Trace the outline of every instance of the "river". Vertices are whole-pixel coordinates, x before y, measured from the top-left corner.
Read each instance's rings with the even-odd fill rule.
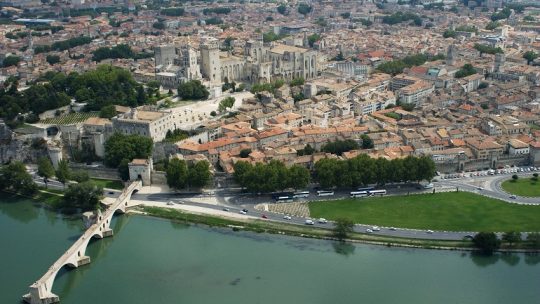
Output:
[[[114,237],[91,243],[87,252],[93,263],[74,270],[62,272],[56,279],[53,290],[66,304],[156,304],[187,303],[192,304],[313,303],[461,303],[540,303],[538,284],[540,280],[540,257],[520,254],[483,257],[461,252],[395,248],[361,245],[338,245],[333,242],[192,226],[144,216],[125,215],[114,218]],[[30,284],[41,276],[46,270],[83,231],[81,220],[73,219],[45,210],[28,200],[9,197],[0,196],[0,241],[2,245],[0,287],[0,303],[18,303]]]

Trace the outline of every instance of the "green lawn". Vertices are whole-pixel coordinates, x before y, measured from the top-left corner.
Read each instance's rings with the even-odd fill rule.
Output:
[[[92,178],[91,180],[96,184],[104,188],[107,188],[121,190],[124,188],[124,185],[122,181],[118,180],[112,180],[100,179]]]
[[[540,197],[540,182],[533,181],[529,178],[521,178],[516,181],[510,180],[504,181],[501,186],[506,191],[513,194],[521,196],[536,197]]]
[[[377,225],[391,227],[425,229],[456,231],[540,231],[540,206],[518,205],[497,200],[466,192],[452,192],[448,193],[427,194],[404,196],[390,196],[378,198],[350,199],[322,202],[313,202],[309,203],[310,212],[312,217],[317,218],[323,217],[329,219],[348,218],[357,223]]]

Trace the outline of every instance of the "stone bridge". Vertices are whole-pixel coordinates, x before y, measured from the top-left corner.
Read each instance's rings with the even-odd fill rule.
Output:
[[[127,207],[133,193],[141,188],[143,182],[139,181],[135,181],[125,188],[119,197],[108,208],[104,213],[99,213],[95,224],[89,227],[79,239],[55,262],[41,278],[30,286],[30,292],[22,297],[24,301],[31,304],[43,304],[56,303],[60,301],[59,297],[52,292],[53,283],[59,271],[64,267],[76,268],[83,265],[90,263],[90,257],[85,255],[86,248],[92,238],[102,238],[112,236],[113,232],[110,227],[111,219],[115,213],[125,213]]]

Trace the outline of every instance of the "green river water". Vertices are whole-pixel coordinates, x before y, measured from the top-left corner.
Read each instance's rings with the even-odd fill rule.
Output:
[[[149,217],[124,215],[116,218],[113,224],[114,237],[91,243],[87,251],[93,262],[78,269],[62,272],[56,279],[53,291],[60,296],[62,304],[106,304],[187,303],[192,304],[313,303],[398,303],[402,304],[441,303],[540,303],[540,257],[520,254],[482,257],[460,252],[402,249],[360,245],[339,245],[326,241],[232,231],[183,225]],[[27,200],[10,198],[0,195],[0,242],[2,246],[0,264],[0,304],[18,303],[30,284],[41,276],[46,270],[82,232],[82,222],[43,209]]]

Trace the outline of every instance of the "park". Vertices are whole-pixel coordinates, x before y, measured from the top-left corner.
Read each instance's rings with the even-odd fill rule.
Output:
[[[324,218],[332,220],[340,218],[346,218],[351,220],[355,223],[392,227],[418,229],[428,229],[444,231],[488,231],[492,232],[515,231],[540,231],[540,206],[510,204],[506,202],[466,192],[447,192],[443,193],[397,196],[375,197],[327,201],[309,202],[310,217],[317,218]]]
[[[501,186],[503,190],[511,194],[527,197],[540,197],[540,183],[538,182],[538,178],[534,176],[530,178],[520,178],[507,180],[503,182]]]

